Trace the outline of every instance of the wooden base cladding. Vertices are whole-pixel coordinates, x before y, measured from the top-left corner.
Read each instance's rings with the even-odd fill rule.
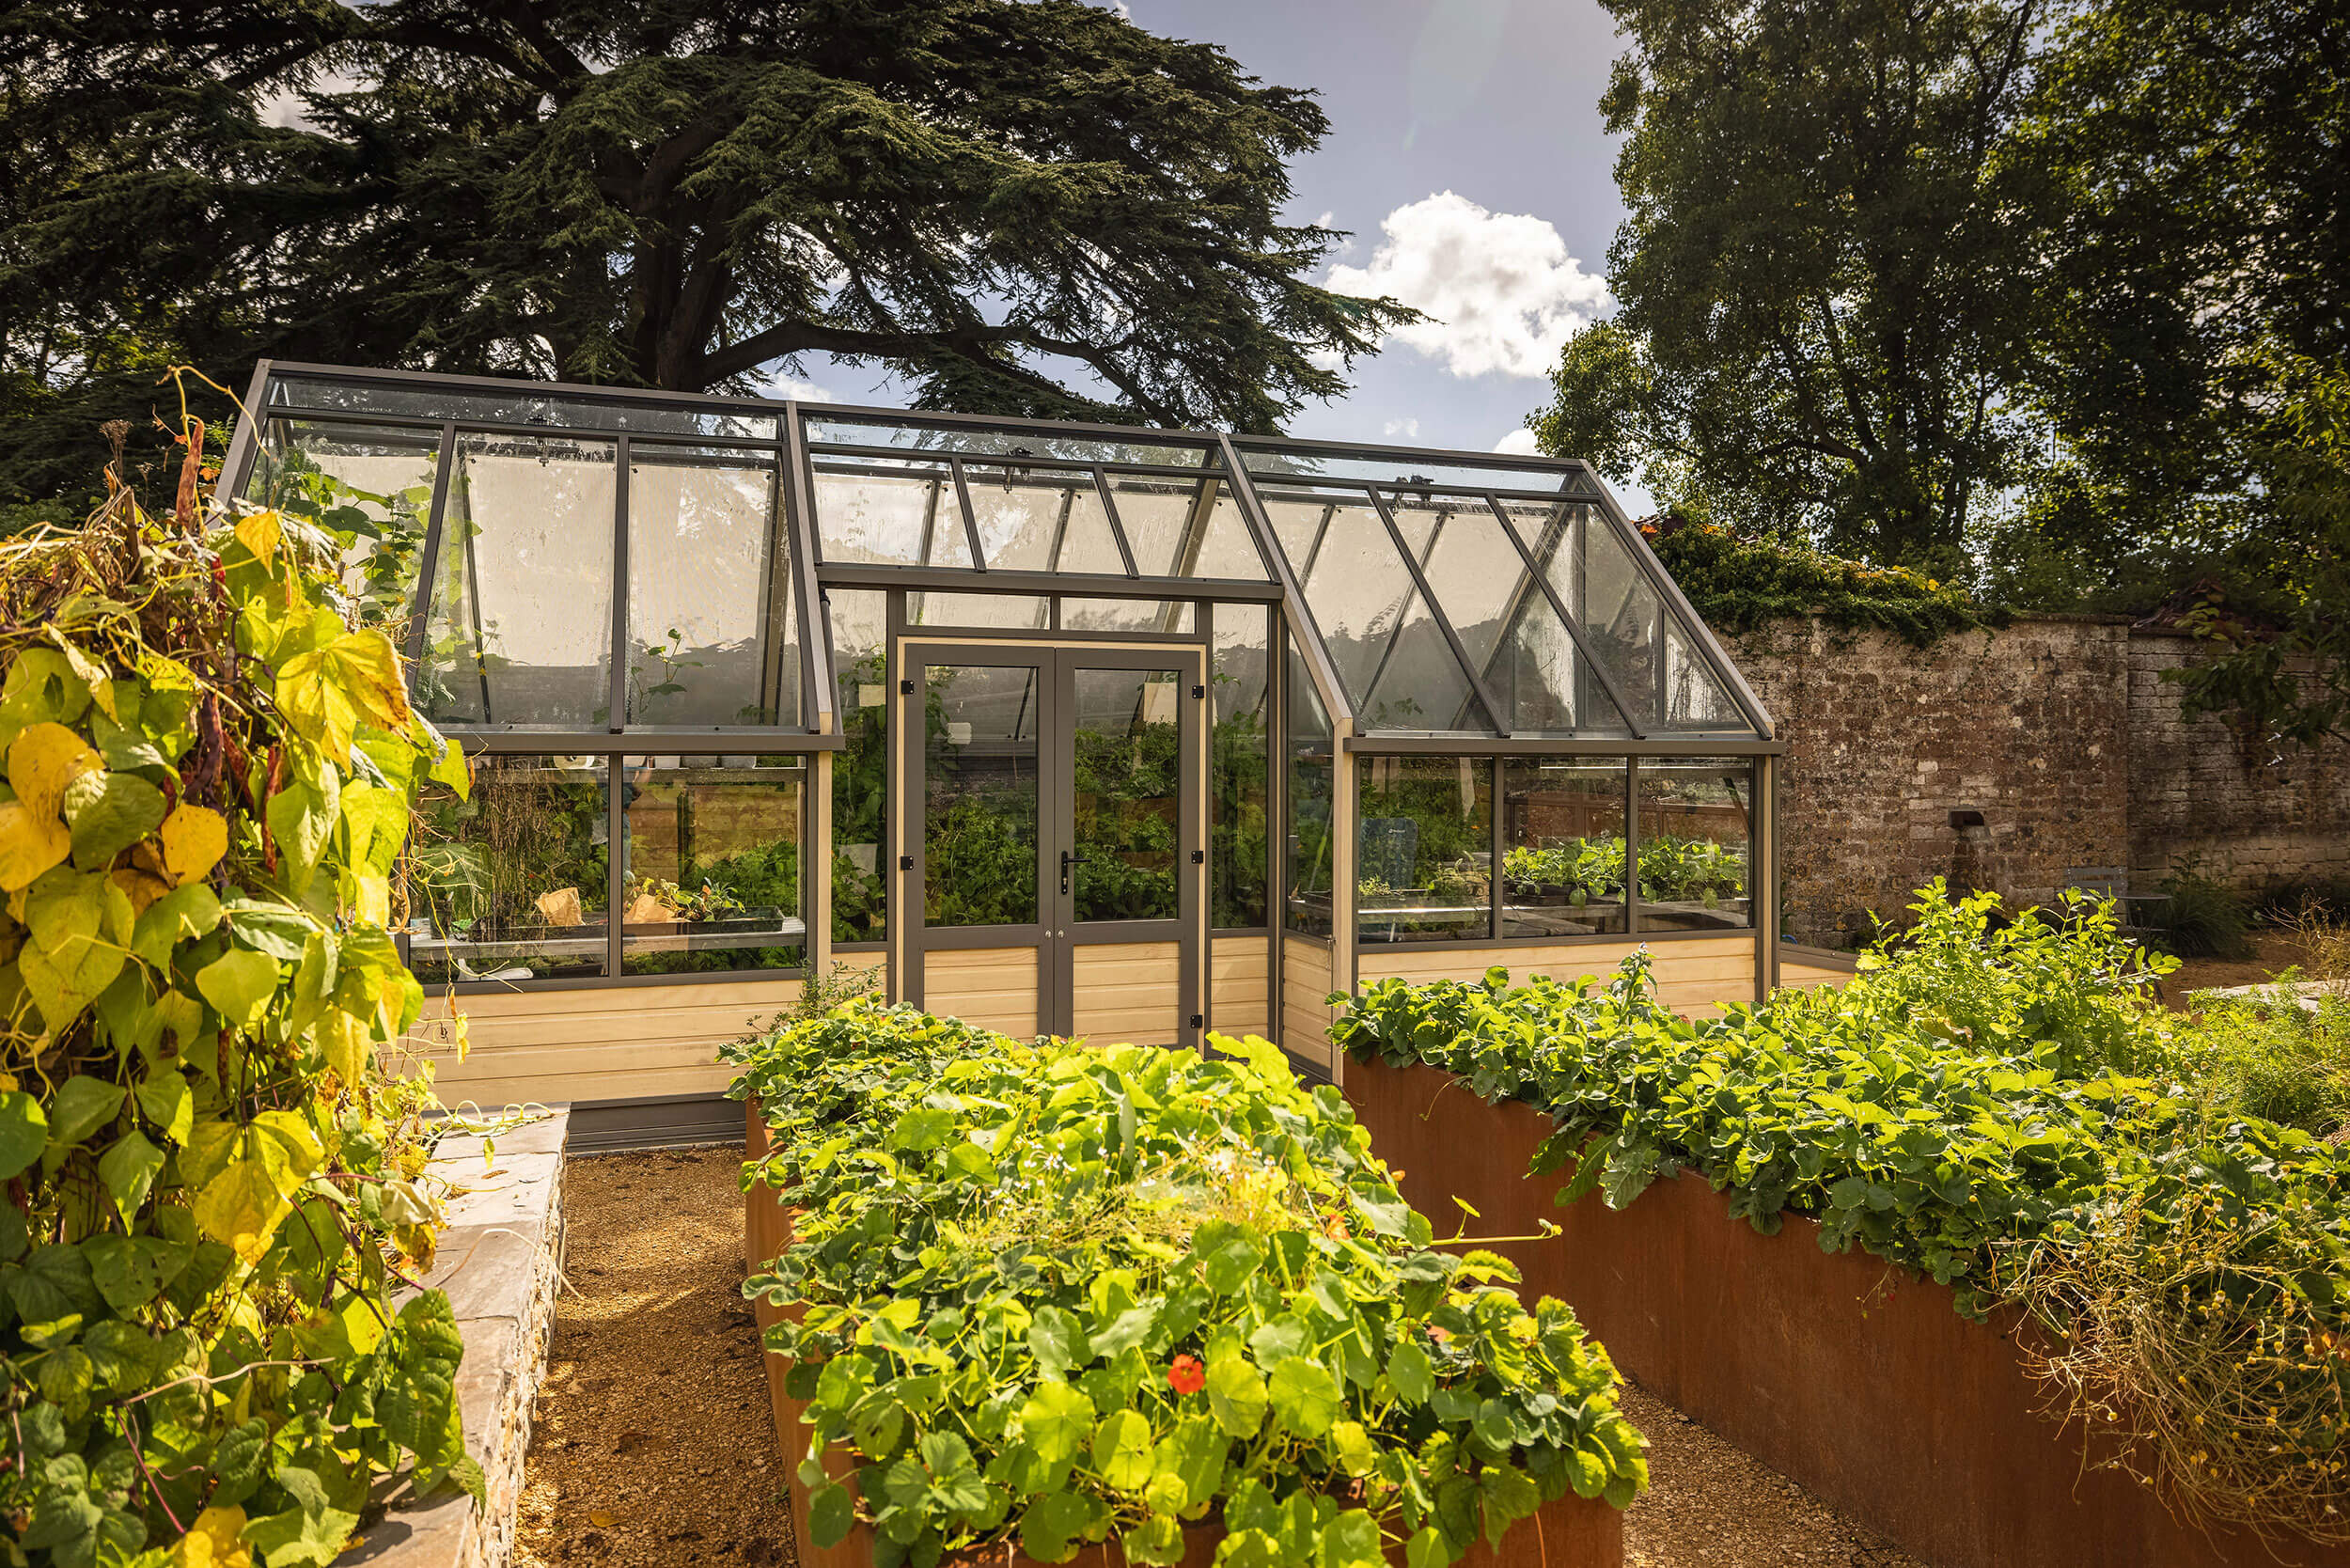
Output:
[[[1326,1070],[1333,1064],[1327,1031],[1333,1013],[1325,999],[1331,993],[1332,949],[1322,942],[1285,933],[1282,961],[1281,1044],[1292,1053]]]
[[[1802,949],[1782,946],[1778,956],[1777,984],[1781,989],[1810,989],[1824,985],[1840,985],[1852,980],[1857,971],[1856,964],[1848,957],[1841,959],[1825,953],[1814,956]]]
[[[721,1092],[734,1074],[716,1061],[717,1049],[798,1004],[802,987],[795,973],[787,979],[466,995],[429,994],[422,1017],[409,1041],[418,1055],[433,1062],[440,1099],[453,1108],[470,1100],[485,1109],[527,1103],[623,1101]],[[466,1016],[470,1048],[462,1062],[455,1055],[452,1011]]]
[[[1081,945],[1073,949],[1073,1035],[1104,1043],[1175,1044],[1184,1029],[1181,1005],[1181,944],[1169,942]]]
[[[933,949],[922,955],[922,1007],[932,1014],[948,1016],[1018,1039],[1031,1039],[1040,1031],[1038,951],[1033,946],[997,949]]]
[[[1594,1193],[1563,1209],[1553,1202],[1562,1178],[1525,1176],[1532,1153],[1552,1131],[1547,1117],[1521,1102],[1488,1105],[1449,1074],[1350,1060],[1344,1090],[1408,1200],[1424,1214],[1451,1213],[1454,1196],[1476,1208],[1488,1233],[1532,1233],[1543,1219],[1563,1228],[1550,1240],[1491,1244],[1524,1270],[1523,1293],[1564,1298],[1625,1375],[1820,1497],[1937,1568],[2350,1568],[2350,1547],[2321,1547],[2297,1537],[2266,1542],[2226,1529],[2208,1535],[2170,1518],[2154,1494],[2118,1472],[2084,1468],[2082,1431],[2041,1418],[2042,1397],[2021,1364],[2013,1317],[1983,1325],[1958,1316],[1950,1291],[1864,1253],[1822,1253],[1814,1222],[1792,1215],[1773,1238],[1727,1215],[1727,1200],[1695,1173],[1658,1183],[1619,1213]]]
[[[1269,1001],[1269,937],[1258,935],[1214,939],[1212,944],[1210,1027],[1216,1032],[1236,1038],[1252,1034],[1272,1038],[1272,1021]]]
[[[1543,1504],[1534,1516],[1511,1528],[1496,1549],[1479,1538],[1463,1559],[1460,1568],[1622,1568],[1622,1513],[1601,1502],[1569,1496]],[[798,1474],[809,1434],[802,1419],[806,1403],[792,1399],[785,1388],[791,1358],[769,1350],[762,1356],[779,1450],[789,1487],[798,1568],[872,1568],[876,1547],[870,1527],[860,1523],[835,1547],[819,1547],[809,1533],[808,1489]],[[792,1215],[771,1187],[756,1184],[745,1192],[745,1268],[754,1272],[788,1247],[792,1240]],[[1224,1534],[1219,1526],[1207,1522],[1186,1528],[1183,1556],[1176,1568],[1211,1568]],[[1129,1561],[1116,1542],[1082,1547],[1072,1562],[1084,1568],[1127,1568]],[[744,1106],[745,1153],[753,1161],[763,1157],[768,1148],[758,1104]],[[1035,1558],[1010,1546],[986,1554],[985,1562],[1010,1568],[1044,1568]],[[760,1332],[794,1315],[760,1298],[753,1300],[753,1315]],[[854,1468],[845,1450],[835,1446],[822,1457],[826,1473],[849,1482]],[[1384,1553],[1394,1568],[1406,1568],[1402,1544],[1397,1541]]]
[[[1627,956],[1644,945],[1637,937],[1616,943],[1583,943],[1556,946],[1364,946],[1357,950],[1360,984],[1396,976],[1415,984],[1440,979],[1470,980],[1481,978],[1489,967],[1501,966],[1518,982],[1538,976],[1565,980],[1590,976],[1605,978]],[[1661,1000],[1675,1011],[1692,1016],[1718,1016],[1725,1001],[1754,999],[1755,947],[1752,933],[1648,943]]]

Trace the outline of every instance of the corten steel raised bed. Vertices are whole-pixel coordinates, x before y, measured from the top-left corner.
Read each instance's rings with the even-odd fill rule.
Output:
[[[1564,1298],[1625,1374],[1807,1489],[1938,1568],[2347,1568],[2350,1549],[2199,1529],[2174,1521],[2148,1489],[2117,1471],[2084,1469],[2081,1428],[2047,1420],[2014,1341],[2016,1316],[1980,1325],[1958,1315],[1950,1290],[1861,1252],[1823,1253],[1814,1222],[1791,1215],[1775,1238],[1727,1214],[1727,1199],[1696,1173],[1658,1182],[1622,1211],[1609,1210],[1595,1192],[1563,1208],[1553,1201],[1566,1176],[1527,1177],[1530,1157],[1553,1129],[1547,1116],[1520,1102],[1488,1105],[1449,1073],[1349,1060],[1344,1090],[1408,1200],[1431,1217],[1458,1215],[1454,1196],[1477,1209],[1469,1235],[1528,1235],[1545,1218],[1562,1227],[1557,1239],[1488,1244],[1525,1269],[1527,1290]]]
[[[1496,1551],[1479,1542],[1464,1559],[1460,1568],[1622,1568],[1622,1513],[1603,1502],[1570,1496],[1550,1502],[1511,1529]],[[776,1428],[789,1475],[794,1536],[800,1568],[871,1568],[870,1528],[859,1522],[847,1539],[830,1549],[818,1547],[809,1537],[807,1489],[796,1473],[807,1444],[801,1417],[806,1405],[785,1391],[791,1358],[770,1351],[763,1356]],[[791,1240],[791,1217],[772,1188],[761,1185],[745,1194],[746,1266],[754,1270],[784,1250]],[[1181,1568],[1209,1568],[1223,1532],[1210,1523],[1186,1529],[1186,1550]],[[1124,1556],[1114,1544],[1084,1546],[1073,1562],[1076,1568],[1126,1568]],[[760,1159],[769,1148],[757,1102],[746,1106],[745,1151],[747,1159]],[[985,1568],[1047,1568],[1022,1553],[988,1555]],[[753,1310],[760,1331],[792,1315],[759,1298]],[[827,1472],[843,1479],[853,1466],[835,1450],[826,1454]],[[1403,1557],[1400,1543],[1386,1552],[1391,1562],[1402,1568]]]

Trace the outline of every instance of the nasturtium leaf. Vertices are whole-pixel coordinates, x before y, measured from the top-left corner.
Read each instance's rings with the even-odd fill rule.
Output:
[[[1385,1568],[1379,1522],[1369,1511],[1358,1508],[1344,1510],[1323,1525],[1315,1559],[1316,1568]]]
[[[64,1082],[53,1096],[48,1116],[51,1144],[67,1149],[85,1140],[118,1114],[128,1092],[121,1086],[86,1074],[76,1074]]]
[[[1092,1427],[1095,1410],[1092,1401],[1077,1389],[1058,1382],[1043,1382],[1029,1397],[1021,1409],[1022,1435],[1047,1464],[1057,1464],[1073,1458],[1085,1445]]]
[[[1095,1356],[1115,1357],[1129,1348],[1144,1344],[1159,1315],[1160,1304],[1154,1299],[1124,1309],[1092,1336],[1091,1348]]]
[[[1434,1525],[1424,1526],[1411,1536],[1405,1545],[1405,1568],[1448,1568],[1451,1560],[1451,1554],[1441,1532]]]
[[[1151,1479],[1152,1444],[1150,1421],[1133,1409],[1114,1410],[1096,1426],[1091,1442],[1092,1467],[1109,1486],[1124,1492],[1139,1491]]]
[[[1340,1460],[1340,1466],[1348,1476],[1360,1477],[1369,1475],[1376,1465],[1377,1451],[1367,1431],[1358,1421],[1342,1420],[1334,1422],[1329,1431],[1330,1445]]]
[[[37,1097],[29,1092],[12,1090],[0,1093],[0,1182],[20,1174],[39,1159],[49,1141],[48,1119]]]
[[[182,802],[166,816],[158,830],[164,861],[176,884],[183,886],[205,878],[227,853],[227,823],[217,811]]]
[[[1163,1512],[1155,1512],[1137,1526],[1130,1527],[1120,1538],[1127,1560],[1154,1565],[1181,1564],[1184,1554],[1184,1544],[1181,1521]]]
[[[917,1105],[901,1112],[889,1134],[888,1144],[889,1148],[912,1152],[921,1152],[942,1146],[952,1133],[953,1113],[940,1107]]]
[[[1240,1287],[1261,1263],[1263,1253],[1253,1238],[1242,1233],[1224,1243],[1204,1260],[1204,1277],[1209,1288],[1220,1295],[1230,1294]]]
[[[128,773],[89,773],[69,785],[65,800],[74,863],[83,870],[105,869],[118,854],[153,832],[164,821],[164,804],[161,791],[144,779]]]
[[[17,798],[35,817],[43,820],[60,817],[67,786],[86,772],[103,769],[103,759],[72,730],[55,723],[36,723],[24,729],[9,745],[8,755],[8,781]]]
[[[1156,1447],[1152,1463],[1160,1477],[1175,1479],[1183,1493],[1178,1508],[1196,1508],[1207,1504],[1219,1489],[1230,1444],[1211,1416],[1192,1416],[1182,1420]]]
[[[1035,1309],[1026,1338],[1030,1351],[1042,1372],[1057,1373],[1082,1367],[1092,1358],[1080,1321],[1073,1314],[1058,1306],[1047,1304]]]
[[[1030,1504],[1023,1515],[1020,1529],[1023,1550],[1041,1562],[1057,1563],[1068,1560],[1087,1535],[1100,1530],[1107,1522],[1107,1510],[1094,1498],[1075,1491],[1060,1490],[1046,1494]]]
[[[1424,1403],[1431,1396],[1434,1387],[1433,1363],[1426,1351],[1410,1338],[1399,1340],[1389,1357],[1387,1374],[1390,1386],[1398,1397],[1409,1404]]]
[[[1291,1430],[1306,1437],[1320,1437],[1328,1431],[1341,1405],[1340,1386],[1327,1369],[1312,1357],[1292,1355],[1275,1362],[1268,1378],[1269,1400],[1276,1416]]]
[[[115,1142],[100,1158],[98,1165],[100,1176],[126,1226],[132,1223],[165,1160],[164,1153],[134,1127]]]
[[[1230,1436],[1246,1439],[1254,1435],[1261,1426],[1267,1403],[1266,1381],[1254,1366],[1236,1354],[1211,1362],[1207,1370],[1206,1388],[1212,1413],[1219,1426]]]
[[[278,962],[263,953],[243,949],[232,949],[197,973],[195,980],[199,993],[231,1026],[244,1030],[256,1027],[277,986]]]

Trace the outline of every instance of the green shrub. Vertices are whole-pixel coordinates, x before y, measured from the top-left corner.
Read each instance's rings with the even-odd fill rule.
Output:
[[[1791,539],[1748,537],[1701,519],[1675,516],[1641,527],[1658,557],[1707,624],[1723,631],[1746,634],[1775,619],[1814,618],[1847,631],[1875,626],[1922,649],[1957,631],[2006,624],[2012,616],[1976,602],[1962,585],[1937,581],[1904,567],[1882,568],[1837,557]]]
[[[2160,886],[2167,898],[2160,936],[2167,949],[2182,958],[2211,958],[2238,961],[2251,957],[2254,949],[2248,937],[2249,913],[2245,899],[2226,885],[2203,873],[2194,861],[2180,861]]]
[[[2060,1413],[2120,1439],[2097,1458],[2138,1473],[2196,1518],[2350,1539],[2350,1482],[2338,1459],[2350,1430],[2342,1347],[2350,1347],[2350,1154],[2293,1127],[2248,1115],[2193,1082],[2201,1059],[2137,990],[2162,964],[2146,964],[2114,933],[2109,907],[2076,905],[2062,925],[2029,914],[1998,930],[1992,894],[1949,902],[1938,884],[1921,895],[1908,945],[1867,960],[1855,980],[1692,1023],[1656,1002],[1645,952],[1628,959],[1611,982],[1536,980],[1514,989],[1497,969],[1482,984],[1379,982],[1355,998],[1332,1038],[1357,1057],[1444,1068],[1488,1100],[1517,1096],[1545,1109],[1557,1125],[1534,1170],[1571,1169],[1561,1202],[1596,1188],[1614,1208],[1632,1202],[1656,1178],[1690,1168],[1728,1194],[1730,1212],[1771,1234],[1790,1213],[1816,1219],[1824,1249],[1862,1249],[1950,1284],[1965,1313],[2017,1302],[2040,1319],[2056,1349],[2033,1361]]]
[[[1152,1048],[1018,1042],[868,999],[728,1051],[743,1072],[730,1093],[760,1100],[776,1152],[744,1176],[776,1186],[795,1212],[796,1242],[744,1287],[805,1314],[768,1332],[768,1347],[792,1356],[791,1391],[808,1401],[811,1530],[826,1545],[868,1519],[883,1563],[1002,1546],[1058,1562],[1113,1534],[1136,1562],[1178,1561],[1183,1524],[1219,1511],[1233,1561],[1378,1565],[1383,1537],[1404,1537],[1415,1568],[1449,1562],[1569,1490],[1624,1507],[1646,1483],[1645,1442],[1616,1409],[1616,1372],[1560,1302],[1521,1305],[1508,1262],[1489,1253],[1433,1251],[1429,1222],[1405,1206],[1336,1090],[1304,1090],[1266,1042],[1218,1043],[1231,1061]],[[856,1460],[854,1490],[826,1480],[817,1457],[833,1447]]]
[[[378,1482],[406,1464],[420,1493],[453,1476],[479,1493],[479,1471],[464,1454],[452,1385],[463,1346],[439,1292],[391,1305],[394,1281],[430,1262],[437,1216],[420,1126],[430,1080],[388,1077],[378,1054],[415,1020],[422,999],[387,931],[390,887],[417,782],[428,773],[463,787],[463,760],[409,711],[398,656],[380,631],[350,628],[332,591],[341,542],[298,520],[262,512],[206,529],[191,459],[177,515],[152,519],[121,490],[81,529],[15,542],[0,557],[0,744],[8,787],[0,813],[0,1004],[7,1058],[0,1085],[0,1353],[6,1356],[0,1509],[9,1560],[70,1567],[253,1559],[277,1567],[327,1561],[352,1534]],[[191,1529],[212,1548],[210,1557],[171,1551]]]

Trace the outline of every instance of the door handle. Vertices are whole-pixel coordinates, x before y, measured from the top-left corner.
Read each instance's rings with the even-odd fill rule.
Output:
[[[1082,854],[1064,850],[1059,855],[1059,892],[1065,896],[1071,892],[1071,869],[1073,864],[1083,863],[1086,857]]]

